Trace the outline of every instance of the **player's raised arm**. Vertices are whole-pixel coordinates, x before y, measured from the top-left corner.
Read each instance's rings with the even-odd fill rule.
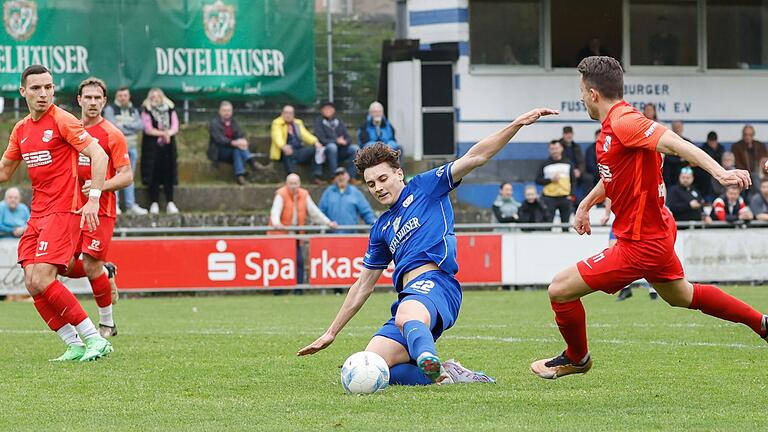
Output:
[[[749,188],[752,183],[749,171],[739,169],[729,170],[724,169],[720,164],[695,145],[685,140],[672,131],[668,130],[659,138],[656,148],[657,151],[666,154],[677,155],[692,164],[700,167],[708,172],[724,186],[736,185],[743,189]]]
[[[559,114],[559,111],[545,108],[538,108],[523,114],[502,129],[473,145],[465,155],[455,161],[451,166],[451,176],[456,183],[473,170],[485,164],[502,149],[523,126],[532,124],[538,120],[542,116]]]
[[[361,308],[373,292],[376,282],[384,271],[363,268],[357,281],[351,286],[343,304],[340,309],[335,318],[325,333],[312,343],[298,351],[297,355],[301,356],[313,354],[327,347],[332,344],[338,334],[344,327],[355,315]]]
[[[92,175],[91,186],[89,193],[89,198],[86,204],[77,212],[82,214],[80,226],[81,230],[86,224],[90,230],[95,230],[98,225],[99,199],[104,185],[108,161],[108,157],[105,152],[96,140],[92,140],[88,146],[80,152],[89,157],[91,161],[91,171]]]

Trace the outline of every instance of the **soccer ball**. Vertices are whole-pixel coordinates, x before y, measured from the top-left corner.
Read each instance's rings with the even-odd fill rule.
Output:
[[[383,390],[388,386],[390,374],[385,360],[377,354],[372,352],[363,351],[353,354],[345,361],[341,371],[341,383],[345,391],[349,394],[371,394]]]

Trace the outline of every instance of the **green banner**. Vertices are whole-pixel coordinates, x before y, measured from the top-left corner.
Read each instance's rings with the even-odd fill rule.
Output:
[[[105,80],[112,89],[124,85],[139,93],[158,86],[176,97],[277,98],[309,103],[314,101],[316,94],[314,52],[314,0],[119,0],[4,0],[3,5],[4,31],[0,32],[0,95],[17,96],[21,70],[31,64],[39,63],[51,68],[58,91],[73,91],[81,80],[89,76],[96,76]]]

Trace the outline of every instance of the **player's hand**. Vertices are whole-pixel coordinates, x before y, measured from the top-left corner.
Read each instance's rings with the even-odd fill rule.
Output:
[[[311,344],[303,348],[297,352],[297,356],[302,356],[314,354],[326,348],[332,344],[335,340],[335,336],[327,332],[326,332]]]
[[[536,122],[537,120],[543,116],[552,115],[558,115],[560,111],[546,108],[538,108],[521,115],[513,122],[523,126],[532,124]]]
[[[591,229],[588,211],[579,208],[576,212],[574,220],[572,225],[579,235],[588,234],[586,235],[591,235]]]
[[[690,208],[693,209],[697,209],[701,208],[701,203],[698,202],[700,201],[695,200],[691,200],[689,203]]]
[[[338,224],[337,223],[333,221],[329,221],[327,225],[328,227],[332,229],[336,229],[338,226]]]
[[[734,185],[739,187],[742,189],[748,189],[752,184],[752,180],[749,171],[738,169],[724,171],[716,177],[719,183],[724,186],[730,186]]]
[[[95,231],[99,224],[98,214],[99,210],[99,198],[90,198],[83,207],[74,214],[81,214],[80,229],[83,229],[86,225],[90,231]]]
[[[87,196],[89,194],[91,187],[91,180],[85,180],[85,181],[81,189],[81,192]]]

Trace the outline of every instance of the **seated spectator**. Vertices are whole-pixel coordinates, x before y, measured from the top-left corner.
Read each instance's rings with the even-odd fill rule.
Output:
[[[527,185],[524,192],[525,201],[520,206],[518,213],[518,223],[540,223],[552,221],[552,217],[546,205],[542,203],[539,199],[536,187],[532,185]]]
[[[715,197],[714,189],[712,184],[714,180],[712,176],[705,170],[699,167],[694,167],[694,186],[696,190],[700,192],[706,202],[712,202]],[[721,161],[725,148],[719,143],[717,133],[711,130],[707,135],[707,141],[699,147],[715,161]]]
[[[737,169],[744,169],[754,174],[760,171],[759,161],[763,158],[768,156],[768,152],[764,144],[754,139],[755,133],[754,127],[750,125],[744,125],[742,132],[742,139],[732,145],[731,150],[735,157],[735,165]]]
[[[321,144],[325,145],[325,154],[329,172],[335,179],[338,165],[346,165],[347,171],[352,177],[355,177],[354,157],[360,146],[353,143],[344,122],[335,116],[336,110],[333,102],[324,102],[320,108],[321,115],[316,118],[314,124],[314,132]]]
[[[333,183],[323,193],[319,203],[320,210],[324,214],[331,220],[338,225],[358,225],[358,218],[363,220],[365,224],[372,225],[376,219],[374,212],[365,196],[354,186],[350,184],[350,175],[344,167],[338,167],[335,172]],[[351,230],[336,230],[335,233],[351,233]]]
[[[518,210],[521,204],[514,199],[513,194],[513,188],[511,183],[501,183],[499,193],[492,205],[492,209],[497,221],[500,223],[510,223],[515,222],[519,219]]]
[[[598,182],[600,178],[596,156],[596,143],[600,134],[601,130],[597,129],[594,135],[594,140],[592,144],[588,145],[585,151],[585,168],[586,172],[590,175],[592,180],[591,185],[588,186],[590,191]]]
[[[762,221],[768,221],[768,177],[761,179],[759,193],[754,194],[751,200],[750,205],[751,212],[753,213],[755,220]]]
[[[249,150],[249,144],[239,124],[233,117],[233,105],[228,101],[221,101],[219,108],[218,115],[209,121],[209,137],[208,158],[214,162],[224,162],[233,164],[235,179],[237,184],[242,185],[246,184],[245,176],[246,172],[245,168],[248,164],[255,173],[259,168],[256,163],[254,156]]]
[[[13,237],[20,238],[25,232],[30,215],[30,211],[27,205],[21,202],[21,195],[19,189],[15,187],[11,187],[6,190],[4,201],[0,202],[0,237]]]
[[[151,203],[149,213],[155,215],[159,214],[159,194],[160,186],[163,185],[166,201],[166,213],[176,215],[179,211],[174,202],[174,187],[177,182],[177,155],[176,136],[179,130],[179,122],[174,103],[158,88],[152,88],[143,103],[141,116],[144,128],[141,151],[141,175],[143,184],[148,187]]]
[[[665,185],[668,188],[676,184],[682,167],[688,166],[688,162],[676,155],[665,154],[662,169],[662,173]],[[691,142],[689,139],[683,136],[683,123],[680,121],[673,121],[671,127],[672,131],[685,140]]]
[[[553,219],[556,210],[559,211],[561,223],[568,223],[572,210],[572,202],[571,198],[572,192],[573,166],[570,161],[563,156],[563,147],[559,140],[552,140],[549,145],[549,158],[541,164],[538,175],[536,179],[536,183],[544,186],[542,193],[542,201],[546,207],[551,211],[550,215]]]
[[[281,115],[273,120],[271,126],[271,140],[270,159],[276,161],[282,161],[286,174],[291,174],[295,172],[296,163],[310,165],[314,183],[323,185],[322,176],[322,165],[325,161],[324,147],[313,134],[306,129],[302,120],[295,118],[294,106],[287,105],[282,108]]]
[[[672,186],[668,189],[666,204],[672,212],[676,221],[701,221],[712,222],[708,215],[705,217],[703,210],[704,201],[702,195],[694,188],[694,177],[693,170],[689,167],[683,167],[679,175],[679,183]]]
[[[384,115],[384,109],[381,103],[377,102],[370,103],[369,112],[364,123],[360,128],[358,132],[359,143],[361,148],[378,142],[382,142],[395,150],[400,150],[400,145],[396,142],[394,129],[387,119]]]
[[[748,221],[753,219],[753,215],[745,201],[741,196],[741,189],[737,186],[728,186],[724,195],[716,199],[713,204],[713,210],[716,220],[729,222],[744,221]]]
[[[735,159],[734,154],[728,151],[724,151],[721,160],[721,166],[727,170],[731,170],[736,169],[735,164]],[[717,180],[713,178],[711,183],[715,196],[722,196],[725,192],[725,187],[720,184]]]

